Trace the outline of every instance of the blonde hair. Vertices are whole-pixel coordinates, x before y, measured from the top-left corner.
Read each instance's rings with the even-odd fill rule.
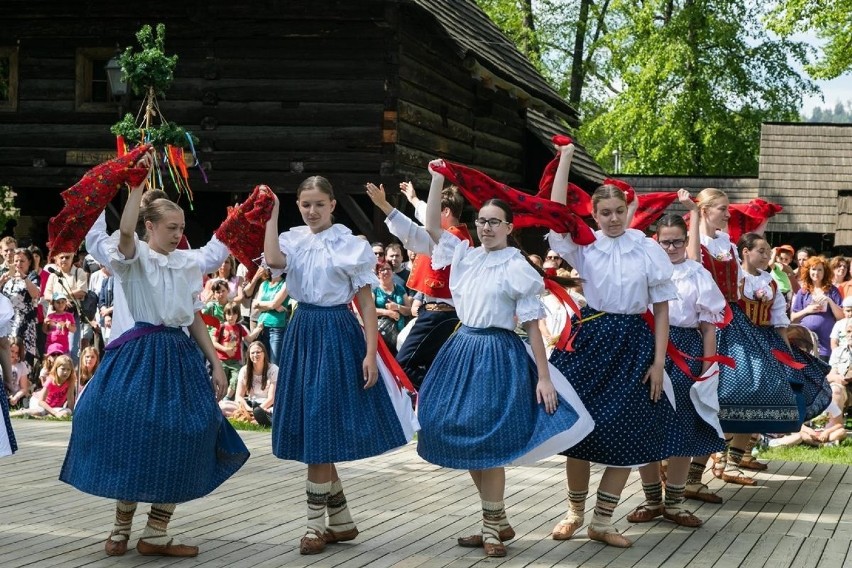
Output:
[[[709,187],[700,191],[697,196],[697,207],[701,210],[711,207],[722,199],[728,200],[727,194],[723,191],[716,188]]]
[[[614,185],[609,184],[605,184],[598,187],[595,191],[592,196],[593,211],[597,212],[597,207],[600,201],[606,199],[615,198],[621,200],[626,206],[627,202],[625,193],[621,189]]]
[[[182,208],[167,198],[161,197],[152,200],[142,207],[141,212],[142,221],[146,224],[149,220],[153,225],[159,223],[167,212],[178,212],[183,213]],[[150,235],[146,225],[145,238],[146,242],[149,239]]]
[[[52,379],[57,379],[56,370],[61,366],[65,366],[69,368],[71,372],[67,380],[71,381],[73,385],[76,381],[76,373],[73,362],[70,356],[66,355],[59,355],[53,362],[49,375]]]

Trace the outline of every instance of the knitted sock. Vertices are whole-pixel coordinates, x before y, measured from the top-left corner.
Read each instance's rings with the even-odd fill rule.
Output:
[[[703,473],[706,465],[702,463],[692,462],[690,466],[686,483],[689,485],[700,485],[702,482]]]
[[[597,492],[597,498],[593,518],[589,528],[601,532],[611,532],[615,530],[611,523],[612,515],[620,499],[620,495],[611,494],[599,489]]]
[[[569,508],[564,519],[560,522],[567,523],[577,522],[581,523],[584,522],[585,501],[588,495],[588,490],[577,491],[568,490],[568,500]]]
[[[355,528],[355,524],[351,516],[343,490],[341,481],[339,479],[331,483],[330,492],[327,501],[328,525],[328,529],[335,533],[339,533],[351,530]]]
[[[117,542],[129,540],[133,517],[137,508],[137,502],[117,500],[116,505],[116,510],[115,523],[109,539]]]
[[[504,501],[493,502],[482,500],[483,521],[482,532],[483,542],[493,544],[500,544],[499,532],[502,526],[508,524],[505,511]]]
[[[686,485],[674,485],[667,482],[666,484],[665,499],[665,508],[667,512],[676,512],[680,510],[685,500],[684,496]]]
[[[148,520],[143,532],[141,539],[150,544],[163,546],[169,543],[170,539],[167,533],[167,528],[176,507],[175,503],[152,503],[148,516]]]
[[[646,500],[646,505],[651,508],[657,508],[661,506],[663,501],[662,483],[659,481],[649,483],[643,483],[642,485]]]
[[[325,516],[327,504],[331,487],[331,482],[319,483],[314,483],[308,480],[306,488],[307,498],[307,531],[306,536],[310,538],[318,538],[325,532]]]
[[[744,451],[741,449],[730,446],[728,452],[728,459],[724,469],[726,473],[739,471],[737,467],[742,459]]]
[[[743,455],[741,459],[742,462],[748,462],[753,461],[753,457],[752,452],[755,446],[756,442],[755,438],[752,435],[743,450]]]

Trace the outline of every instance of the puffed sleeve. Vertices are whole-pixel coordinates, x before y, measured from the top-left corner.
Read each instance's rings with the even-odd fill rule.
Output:
[[[115,272],[120,275],[125,275],[131,270],[131,266],[147,255],[147,243],[140,241],[137,235],[133,234],[134,246],[136,252],[135,256],[131,258],[127,258],[119,249],[120,232],[116,230],[107,240],[105,244],[105,250],[108,256],[109,264]]]
[[[667,255],[657,243],[650,239],[644,237],[642,245],[645,256],[645,267],[648,280],[650,303],[666,302],[677,298],[677,288],[672,280],[673,266]]]
[[[787,307],[786,298],[780,293],[776,287],[774,291],[775,295],[773,299],[773,303],[771,309],[771,322],[774,327],[786,327],[790,325],[790,319],[787,313]]]
[[[365,240],[349,234],[343,241],[345,245],[339,251],[335,251],[334,261],[336,266],[342,268],[351,281],[352,287],[356,291],[365,286],[375,287],[380,284],[375,272],[376,258],[369,243]]]
[[[515,314],[519,323],[538,320],[547,317],[547,311],[540,298],[544,290],[544,283],[543,278],[523,257],[519,251],[511,260],[505,270],[505,276],[504,289],[516,303]]]
[[[698,299],[696,303],[696,308],[699,322],[707,322],[715,324],[723,321],[727,303],[719,288],[714,281],[711,274],[704,267],[700,267],[696,272],[696,282],[698,293]]]
[[[194,252],[197,256],[196,261],[204,274],[214,272],[217,268],[223,264],[228,257],[230,253],[226,245],[223,243],[214,235],[207,244],[199,249],[194,249]]]
[[[432,250],[431,263],[433,269],[441,269],[461,260],[469,250],[471,250],[469,242],[460,238],[448,231],[444,230],[439,241]]]
[[[582,273],[581,265],[580,252],[583,247],[575,243],[572,239],[570,233],[561,234],[551,230],[547,235],[549,247],[572,266]]]

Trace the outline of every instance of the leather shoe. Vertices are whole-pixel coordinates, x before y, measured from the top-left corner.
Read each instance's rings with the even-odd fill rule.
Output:
[[[300,545],[300,554],[305,555],[310,555],[322,553],[326,546],[326,542],[323,536],[310,530],[310,532],[301,538]],[[309,534],[315,535],[315,537],[309,536]]]
[[[483,541],[481,533],[463,537],[458,537],[457,542],[460,547],[477,548],[483,546]],[[506,542],[515,538],[515,532],[511,526],[499,531],[498,536],[501,542]]]
[[[684,495],[685,499],[692,499],[714,504],[722,504],[724,499],[720,496],[712,492],[706,484],[697,485],[697,489],[686,489]]]
[[[139,554],[147,556],[187,557],[193,557],[197,556],[199,551],[198,547],[180,544],[172,544],[172,539],[166,545],[157,545],[151,544],[141,539],[137,543],[136,549]]]
[[[583,520],[578,519],[570,520],[563,519],[553,528],[551,535],[554,540],[569,540],[574,534],[583,524]]]
[[[655,518],[663,515],[663,505],[661,504],[657,506],[650,506],[644,503],[635,508],[632,512],[628,514],[626,518],[628,522],[637,523],[649,522]]]
[[[352,529],[344,531],[335,532],[327,528],[325,532],[324,531],[323,538],[327,544],[354,540],[358,536],[359,532],[357,528],[353,527]]]
[[[505,557],[507,553],[505,546],[501,543],[496,543],[494,544],[486,542],[482,544],[487,557]]]
[[[108,556],[121,556],[125,554],[127,550],[128,546],[128,542],[129,538],[125,538],[122,540],[113,540],[112,538],[108,538],[105,543],[105,551]]]
[[[614,530],[605,532],[595,530],[589,527],[588,534],[589,539],[604,543],[611,546],[621,548],[628,548],[632,546],[632,542],[625,537],[620,533]]]

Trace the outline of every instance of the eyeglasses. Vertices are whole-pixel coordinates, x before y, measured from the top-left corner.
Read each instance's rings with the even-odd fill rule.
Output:
[[[388,268],[378,269],[378,273],[386,273],[391,272],[391,269]]]
[[[474,224],[478,227],[484,227],[487,225],[493,229],[498,227],[503,223],[507,224],[511,224],[510,222],[494,218],[484,219],[486,218],[478,218],[474,220]]]
[[[381,257],[385,256],[385,253],[383,252],[374,251],[374,254],[377,256]]]
[[[686,239],[678,239],[672,240],[659,241],[659,244],[665,249],[670,248],[679,249],[684,247],[686,243]]]

